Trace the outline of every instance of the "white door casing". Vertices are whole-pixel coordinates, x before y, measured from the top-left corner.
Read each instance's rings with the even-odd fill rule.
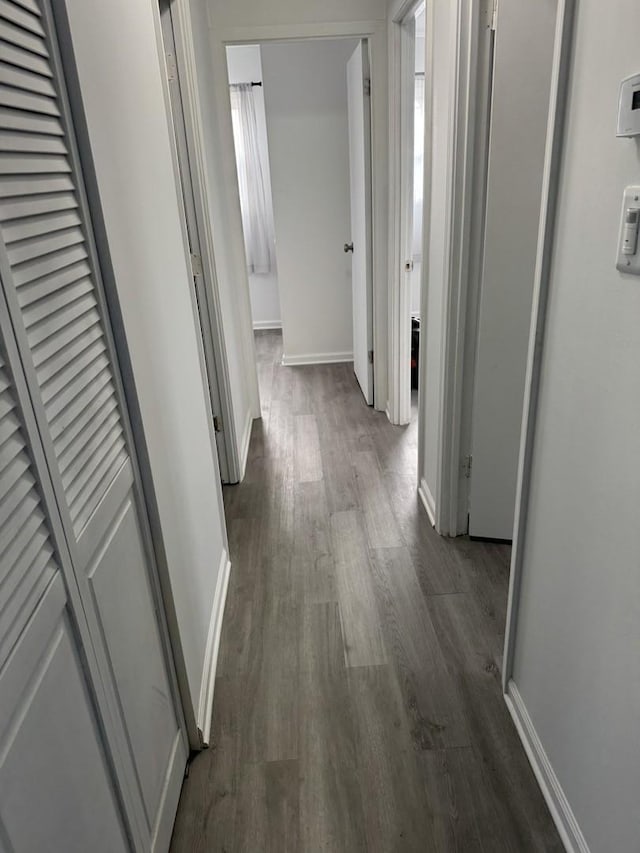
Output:
[[[367,404],[374,405],[373,360],[373,314],[371,200],[371,142],[370,87],[367,41],[361,40],[347,63],[351,220],[352,266],[353,326],[353,347],[354,371]]]

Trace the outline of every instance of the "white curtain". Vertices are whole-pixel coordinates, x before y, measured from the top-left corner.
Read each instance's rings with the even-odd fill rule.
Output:
[[[248,271],[254,274],[268,274],[273,270],[274,240],[272,215],[268,201],[265,174],[266,164],[263,162],[257,122],[253,88],[250,84],[236,84],[231,86],[231,99],[233,127],[246,255]]]
[[[415,75],[414,140],[414,177],[413,200],[413,260],[421,260],[422,254],[423,191],[424,169],[424,140],[425,80],[424,75]]]

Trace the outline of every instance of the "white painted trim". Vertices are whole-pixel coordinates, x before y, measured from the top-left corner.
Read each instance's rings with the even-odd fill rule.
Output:
[[[245,422],[240,452],[240,464],[239,481],[242,481],[245,475],[248,458],[253,422],[254,419],[251,411],[248,411]]]
[[[282,322],[278,320],[267,320],[265,321],[253,321],[253,327],[254,331],[263,330],[278,330],[282,329]]]
[[[590,850],[558,778],[551,764],[515,683],[511,680],[508,684],[505,696],[506,703],[528,758],[562,841],[568,853],[590,853]]]
[[[468,202],[473,187],[476,68],[478,20],[480,9],[479,0],[458,0],[457,21],[454,31],[455,44],[451,44],[454,99],[450,115],[450,136],[452,144],[448,154],[448,198],[446,214],[446,229],[447,255],[445,263],[445,290],[441,322],[443,331],[442,339],[438,437],[438,465],[436,495],[436,529],[443,535],[457,535],[458,531],[458,490],[460,475],[460,440],[462,425],[462,400],[467,296],[469,283],[469,266],[471,206]]]
[[[418,488],[418,494],[425,510],[433,527],[435,527],[435,500],[424,478],[421,478]]]
[[[222,148],[216,155],[218,173],[221,177],[220,203],[226,203],[225,214],[229,227],[229,254],[233,267],[234,278],[238,283],[238,295],[244,315],[244,303],[249,300],[232,131],[225,49],[227,44],[249,44],[275,40],[355,37],[368,39],[371,69],[372,178],[373,280],[373,346],[375,354],[374,387],[374,406],[383,412],[388,396],[388,305],[389,291],[387,253],[388,249],[388,178],[387,169],[388,147],[387,68],[386,17],[379,20],[342,21],[305,24],[253,25],[226,28],[218,25],[213,4],[207,4],[212,58],[216,74],[211,97]]]
[[[503,676],[503,688],[505,692],[512,677],[521,584],[523,570],[528,510],[543,349],[546,315],[555,227],[555,214],[564,130],[564,119],[574,14],[574,0],[559,0],[558,4],[549,112],[549,122],[545,155],[540,219],[525,388],[516,498],[514,534],[512,551],[505,638]]]
[[[311,353],[289,356],[283,353],[282,360],[282,366],[298,366],[314,364],[328,364],[349,362],[353,361],[353,352],[334,352],[332,353]]]
[[[423,214],[422,246],[424,259],[421,265],[420,299],[421,331],[418,366],[419,371],[418,392],[418,466],[419,478],[423,476],[425,461],[426,429],[424,428],[427,384],[427,357],[426,334],[428,318],[429,284],[428,270],[431,226],[432,147],[433,125],[433,67],[434,45],[434,0],[426,0],[425,7],[425,93],[424,116],[425,126],[424,149]]]
[[[246,44],[269,41],[333,38],[366,38],[372,35],[385,22],[376,20],[363,20],[348,22],[327,22],[300,24],[253,25],[222,28],[219,33],[220,40],[226,44]],[[216,26],[215,21],[215,12],[210,12],[210,25],[212,29]]]
[[[202,746],[208,746],[210,741],[211,726],[215,680],[219,650],[221,632],[230,573],[231,565],[226,549],[222,553],[219,567],[205,652],[199,700],[197,722],[198,728],[201,733]]]
[[[398,0],[389,14],[388,48],[389,82],[389,269],[390,286],[388,303],[389,319],[389,389],[387,406],[390,421],[395,424],[405,424],[411,421],[410,365],[411,332],[410,327],[410,279],[404,267],[410,251],[410,221],[412,216],[413,156],[413,97],[408,97],[414,77],[414,46],[415,40],[413,19],[409,21],[421,0]],[[428,123],[426,113],[430,105],[430,97],[425,99],[425,140]],[[427,91],[431,75],[427,62],[426,70]],[[424,195],[425,205],[429,195]],[[428,180],[428,169],[424,173]],[[429,7],[432,0],[426,0]]]

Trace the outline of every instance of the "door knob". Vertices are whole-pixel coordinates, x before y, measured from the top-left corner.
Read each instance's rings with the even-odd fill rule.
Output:
[[[345,243],[344,246],[344,252],[346,253],[351,252],[352,254],[354,250],[354,246],[353,242],[349,243]]]

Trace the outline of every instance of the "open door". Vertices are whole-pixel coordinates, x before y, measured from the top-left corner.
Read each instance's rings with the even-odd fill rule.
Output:
[[[371,184],[371,153],[370,88],[367,41],[360,41],[347,64],[351,216],[351,239],[344,248],[352,253],[353,339],[354,372],[368,405],[373,405],[373,310],[372,287]]]
[[[469,534],[477,537],[510,540],[513,536],[518,462],[539,225],[543,185],[543,168],[549,110],[557,5],[555,0],[533,5],[524,0],[501,0],[498,9],[495,46],[484,249],[473,406],[472,465],[469,507]]]

